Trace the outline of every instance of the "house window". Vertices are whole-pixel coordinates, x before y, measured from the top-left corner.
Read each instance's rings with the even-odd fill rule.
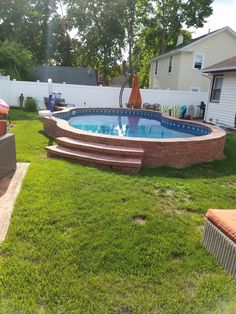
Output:
[[[193,68],[197,70],[201,70],[203,66],[203,62],[204,58],[203,54],[196,54],[194,57],[194,61]]]
[[[173,67],[173,56],[171,56],[169,60],[168,71],[168,73],[172,73]]]
[[[158,72],[158,61],[156,61],[155,64],[154,75],[157,76]]]
[[[214,76],[212,88],[211,92],[211,96],[210,100],[213,102],[219,102],[220,100],[221,91],[222,87],[223,80],[223,76]]]

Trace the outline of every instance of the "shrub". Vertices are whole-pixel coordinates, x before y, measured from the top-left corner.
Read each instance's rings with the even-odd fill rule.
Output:
[[[35,99],[30,97],[27,97],[26,101],[25,102],[25,111],[32,112],[36,112],[37,110],[37,103]]]
[[[169,113],[170,107],[167,105],[161,105],[160,111],[163,113]]]
[[[171,109],[171,116],[177,118],[179,118],[181,114],[181,107],[177,105],[175,107],[174,105]]]
[[[0,69],[1,75],[10,75],[11,79],[22,80],[27,80],[31,79],[34,71],[34,63],[32,55],[30,51],[26,49],[20,44],[14,41],[10,41],[6,40],[6,41],[0,43]]]

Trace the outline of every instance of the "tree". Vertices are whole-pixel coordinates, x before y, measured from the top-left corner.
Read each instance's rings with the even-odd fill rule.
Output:
[[[119,61],[121,62],[123,49],[128,47],[128,60],[129,72],[140,71],[142,85],[147,87],[149,74],[148,65],[151,57],[175,46],[178,34],[182,32],[185,38],[189,38],[190,33],[182,30],[191,26],[198,27],[203,26],[205,20],[212,12],[211,4],[214,0],[116,0],[1,0],[0,7],[0,41],[8,40],[18,42],[28,49],[38,64],[79,65],[88,65],[96,68],[103,77],[103,82],[107,85],[108,79],[120,73]],[[71,38],[70,31],[77,30],[77,37]],[[59,8],[65,13],[59,14]]]
[[[107,0],[106,1],[100,0],[93,0],[89,1],[85,0],[69,0],[68,12],[69,18],[73,19],[73,25],[77,30],[77,37],[80,44],[80,50],[76,60],[78,62],[92,66],[98,69],[99,73],[102,75],[104,84],[108,85],[108,79],[117,72],[119,68],[117,64],[117,61],[122,59],[122,49],[124,46],[124,40],[125,34],[121,22],[122,10],[119,1]]]
[[[75,48],[77,45],[75,40],[71,38],[68,31],[69,27],[67,29],[67,17],[62,17],[56,16],[50,21],[49,28],[51,31],[51,37],[50,44],[48,48],[48,63],[53,64],[65,66],[73,66],[75,62]]]
[[[211,5],[214,0],[203,0],[199,1],[191,0],[156,0],[156,8],[154,17],[151,19],[151,23],[154,27],[160,36],[160,52],[164,52],[168,48],[173,46],[176,44],[177,38],[181,30],[185,27],[203,27],[205,20],[205,18],[212,14],[212,10]]]
[[[56,0],[25,0],[27,3],[27,8],[23,14],[22,19],[19,26],[17,31],[15,31],[15,36],[14,40],[20,42],[31,51],[34,56],[39,64],[48,64],[50,59],[50,51],[52,51],[51,44],[52,46],[52,31],[50,27],[50,22],[53,17],[57,14],[56,10],[57,8],[56,4]]]
[[[31,53],[22,46],[22,45],[15,42],[5,41],[0,46],[0,71],[1,75],[10,75],[12,79],[21,80],[27,80],[31,79],[33,72],[34,64]]]
[[[177,39],[179,34],[182,33],[185,40],[190,39],[192,34],[183,29],[193,26],[194,27],[203,27],[205,20],[205,18],[211,15],[212,11],[211,5],[214,0],[203,0],[199,1],[191,0],[157,0],[155,1],[149,1],[149,15],[146,15],[142,25],[140,35],[136,41],[134,51],[136,58],[134,59],[141,61],[139,67],[141,74],[141,81],[143,86],[148,86],[149,68],[150,58],[155,55],[162,53],[176,45]]]
[[[50,21],[49,27],[51,30],[51,46],[50,57],[51,57],[50,61],[54,64],[65,66],[74,66],[76,61],[75,58],[76,51],[78,47],[77,39],[71,37],[70,32],[72,29],[72,24],[67,14],[67,1],[59,0],[61,1],[57,1],[57,12]]]
[[[131,78],[138,68],[136,59],[134,61],[135,54],[134,56],[135,42],[139,40],[140,32],[141,28],[144,23],[144,21],[149,14],[150,10],[151,2],[147,0],[121,0],[120,2],[122,6],[123,14],[123,23],[125,31],[126,39],[126,43],[128,55],[128,71]]]
[[[125,11],[124,18],[124,22],[126,33],[126,41],[128,48],[128,60],[129,74],[132,78],[134,73],[133,64],[133,49],[135,37],[136,17],[136,0],[125,0],[124,3],[124,13]]]
[[[19,42],[25,47],[31,51],[38,64],[47,64],[51,63],[55,56],[58,56],[58,50],[60,43],[67,52],[71,48],[65,45],[68,33],[69,32],[62,30],[64,23],[64,19],[61,18],[57,10],[60,1],[52,0],[2,0],[0,6],[0,14],[1,18],[0,29],[0,40],[3,41],[7,39]]]

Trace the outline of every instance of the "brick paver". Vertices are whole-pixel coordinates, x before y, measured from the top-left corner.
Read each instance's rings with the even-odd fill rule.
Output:
[[[25,175],[29,166],[29,163],[17,163],[17,168],[15,172],[12,172],[0,180],[0,243],[4,241],[10,224],[11,215],[13,210],[16,199],[20,191],[21,186]]]

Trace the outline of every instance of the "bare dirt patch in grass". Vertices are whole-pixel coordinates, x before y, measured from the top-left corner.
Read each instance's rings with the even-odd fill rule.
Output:
[[[142,225],[144,225],[146,222],[147,217],[143,215],[137,215],[133,217],[132,220],[136,223]]]
[[[173,198],[175,193],[175,191],[170,189],[166,189],[163,193],[162,195],[167,198]]]
[[[165,213],[170,214],[172,217],[172,215],[174,216],[181,215],[185,214],[185,211],[180,209],[177,209],[172,206],[173,207],[166,207],[165,209]]]
[[[132,314],[133,313],[127,306],[123,306],[121,309],[116,312],[116,314]]]

